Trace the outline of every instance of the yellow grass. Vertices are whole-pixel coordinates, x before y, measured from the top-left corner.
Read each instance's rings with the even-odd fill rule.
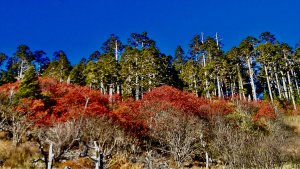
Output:
[[[292,163],[291,163],[284,165],[284,167],[285,169],[294,168],[300,168],[300,115],[290,115],[292,116],[288,116],[284,117],[284,122],[292,131],[291,130],[291,135],[287,138],[284,147],[282,147],[284,151],[292,157]]]

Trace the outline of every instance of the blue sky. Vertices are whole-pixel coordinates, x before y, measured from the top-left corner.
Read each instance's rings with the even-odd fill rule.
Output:
[[[122,42],[126,42],[129,35],[134,32],[139,33],[147,31],[150,37],[156,41],[160,50],[164,53],[173,55],[175,49],[178,45],[182,45],[186,51],[191,38],[196,34],[203,32],[207,35],[213,36],[217,32],[221,36],[225,51],[236,45],[249,34],[256,37],[262,32],[269,31],[274,34],[279,41],[288,42],[293,48],[300,39],[300,0],[294,0],[188,0],[151,0],[146,1],[140,0],[26,0],[0,0],[0,51],[8,55],[12,55],[19,44],[26,44],[33,50],[43,49],[51,59],[54,51],[62,49],[65,52],[73,64],[77,63],[83,57],[87,57],[94,51],[100,48],[101,44],[113,33],[121,37]]]

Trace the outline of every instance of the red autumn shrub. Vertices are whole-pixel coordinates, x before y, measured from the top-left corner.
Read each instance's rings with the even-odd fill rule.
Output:
[[[209,100],[197,97],[193,94],[186,92],[184,92],[170,86],[162,86],[152,90],[144,95],[142,99],[138,101],[129,100],[119,104],[119,107],[113,111],[114,116],[126,129],[130,130],[134,133],[146,133],[150,127],[155,127],[153,123],[151,123],[154,118],[162,117],[162,119],[168,121],[168,118],[179,116],[177,117],[191,116],[195,115],[204,118],[214,115],[222,115],[227,114],[233,111],[233,108],[225,101],[209,101]]]
[[[88,116],[103,115],[101,114],[109,115],[109,109],[108,96],[102,95],[99,91],[93,90],[89,88],[71,84],[61,83],[54,79],[50,78],[39,78],[39,80],[43,95],[46,96],[44,100],[30,99],[21,99],[15,108],[18,112],[23,113],[29,112],[35,116],[39,119],[39,123],[49,124],[56,121],[63,121],[67,120],[71,118],[78,118],[84,115]],[[15,82],[17,83],[7,84],[0,87],[0,95],[7,100],[8,96],[9,96],[12,89],[14,89],[14,93],[16,93],[20,82]],[[114,102],[119,102],[120,98],[114,94],[113,99]]]
[[[47,93],[54,102],[54,105],[51,105],[50,109],[52,110],[49,119],[53,119],[51,121],[60,120],[64,121],[71,118],[78,118],[82,116],[91,116],[105,114],[109,114],[108,105],[108,97],[103,95],[98,91],[90,89],[91,88],[81,86],[63,83],[58,83],[52,79],[48,80],[43,79],[42,83],[43,89],[42,87],[44,93]]]
[[[12,93],[12,97],[18,90],[19,84],[21,83],[17,82],[14,82],[16,83],[3,84],[5,85],[0,86],[0,100],[3,104],[3,102],[7,102],[9,97],[10,97]]]
[[[157,88],[146,94],[142,100],[143,104],[145,102],[153,103],[157,102],[161,102],[163,101],[170,104],[179,110],[186,113],[190,113],[201,117],[206,117],[216,115],[225,115],[230,113],[234,110],[233,106],[230,106],[228,102],[224,100],[218,100],[210,101],[210,100],[195,96],[194,94],[186,92],[184,92],[170,86],[162,86]]]
[[[128,131],[135,135],[143,135],[147,130],[146,120],[145,120],[140,111],[141,102],[139,101],[135,101],[131,99],[128,100],[119,104],[118,108],[113,111],[113,116],[116,121]]]
[[[259,108],[257,112],[254,116],[254,121],[258,121],[262,118],[272,119],[270,120],[272,120],[276,118],[275,110],[274,109],[269,103],[264,101],[261,101],[256,104],[258,104],[258,108]]]

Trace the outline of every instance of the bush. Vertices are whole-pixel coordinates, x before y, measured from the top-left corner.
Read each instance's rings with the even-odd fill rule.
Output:
[[[284,143],[285,139],[285,135],[281,128],[281,123],[279,122],[273,123],[270,130],[271,132],[267,135],[263,133],[254,132],[250,132],[247,130],[243,130],[240,128],[235,127],[228,123],[222,118],[216,118],[212,129],[213,137],[210,143],[211,151],[215,158],[219,159],[223,159],[224,164],[231,168],[272,168],[276,168],[282,166],[285,159],[283,154],[280,149]]]

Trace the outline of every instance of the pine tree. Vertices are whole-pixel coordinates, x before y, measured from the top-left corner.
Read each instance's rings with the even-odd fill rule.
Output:
[[[94,63],[91,59],[87,64],[85,70],[84,68],[83,74],[85,77],[85,82],[89,87],[94,89],[98,89],[99,85],[99,80],[98,76],[99,77],[97,73],[98,73],[96,65],[96,63]]]
[[[85,81],[86,77],[84,73],[84,72],[86,65],[86,59],[82,58],[84,59],[81,59],[80,63],[74,66],[70,73],[70,77],[71,83],[73,83],[84,86],[86,84]]]
[[[129,39],[128,40],[128,44],[133,47],[136,48],[140,49],[145,48],[152,47],[150,46],[155,46],[155,41],[151,39],[148,37],[148,33],[146,32],[142,32],[141,34],[137,33],[133,33],[131,34]]]
[[[101,53],[97,50],[95,51],[89,56],[88,61],[88,62],[91,61],[95,62],[96,61],[100,59],[100,57]]]
[[[253,100],[257,101],[257,93],[256,89],[255,80],[254,81],[255,74],[253,69],[253,65],[255,64],[256,55],[255,52],[255,48],[258,42],[258,41],[256,38],[249,36],[241,42],[239,47],[241,56],[242,56],[244,61],[247,66],[248,70],[248,75],[249,73],[251,87],[252,95]]]
[[[178,46],[176,49],[174,58],[172,64],[176,71],[179,72],[181,72],[179,71],[183,68],[182,67],[186,60],[184,59],[186,59],[185,54],[182,48],[180,47],[182,46]]]
[[[126,46],[124,51],[121,56],[120,65],[121,66],[120,75],[122,83],[122,96],[126,98],[127,97],[131,97],[135,96],[133,94],[134,88],[137,84],[135,82],[136,76],[138,75],[139,71],[136,63],[138,55],[139,55],[139,50],[135,48],[133,49],[132,47],[128,46]]]
[[[267,44],[260,44],[257,48],[258,52],[259,50],[259,55],[258,60],[262,65],[263,66],[263,70],[265,77],[267,83],[269,96],[272,102],[273,102],[273,96],[271,86],[271,81],[270,77],[269,68],[270,64],[272,61],[273,56],[275,56],[276,52],[274,45],[269,42],[265,43]]]
[[[66,55],[62,50],[58,50],[60,51],[54,52],[54,59],[50,63],[48,67],[44,73],[43,76],[47,76],[52,77],[58,79],[62,82],[67,80],[70,72],[72,68],[71,64]]]
[[[31,65],[31,63],[33,60],[33,53],[31,52],[29,47],[25,45],[19,45],[17,48],[16,55],[19,60],[20,64],[19,62],[18,79],[19,80],[21,80],[23,78],[24,74],[26,71],[29,65]]]
[[[2,79],[3,75],[4,73],[5,75],[4,69],[3,71],[2,66],[4,62],[7,58],[7,55],[3,54],[5,53],[0,53],[0,85],[4,84],[3,83]]]
[[[189,59],[184,65],[181,72],[179,76],[182,80],[186,86],[185,89],[194,93],[198,96],[200,88],[199,84],[200,82],[199,73],[200,67],[199,63],[191,59]]]
[[[36,63],[37,69],[37,74],[38,76],[42,75],[45,70],[46,70],[48,66],[50,61],[48,57],[44,55],[46,55],[46,53],[42,50],[39,50],[35,51],[33,55],[34,61]]]
[[[41,90],[37,77],[35,73],[35,70],[33,66],[29,66],[22,80],[18,91],[16,94],[17,98],[29,98],[36,99],[41,98]]]
[[[102,44],[101,49],[102,50],[104,54],[110,53],[114,53],[115,55],[115,60],[119,61],[118,53],[122,51],[124,49],[124,45],[122,43],[119,39],[119,37],[113,34],[111,34],[109,39],[108,39]]]
[[[2,84],[14,82],[17,80],[18,72],[20,63],[19,62],[18,58],[14,56],[10,56],[12,57],[8,57],[6,64],[6,72],[5,70],[2,74],[1,81]]]
[[[0,67],[2,67],[2,65],[7,58],[8,58],[7,55],[3,54],[5,53],[0,53]]]
[[[244,77],[243,72],[244,68],[243,64],[244,64],[240,55],[240,49],[236,47],[234,47],[226,53],[226,55],[228,59],[230,64],[229,67],[230,70],[227,70],[228,73],[230,73],[230,77],[233,86],[230,86],[234,89],[231,91],[234,91],[236,87],[236,85],[238,85],[238,89],[239,97],[242,101],[243,98],[245,100],[246,98],[244,86]],[[233,96],[235,92],[231,92],[231,93]]]

